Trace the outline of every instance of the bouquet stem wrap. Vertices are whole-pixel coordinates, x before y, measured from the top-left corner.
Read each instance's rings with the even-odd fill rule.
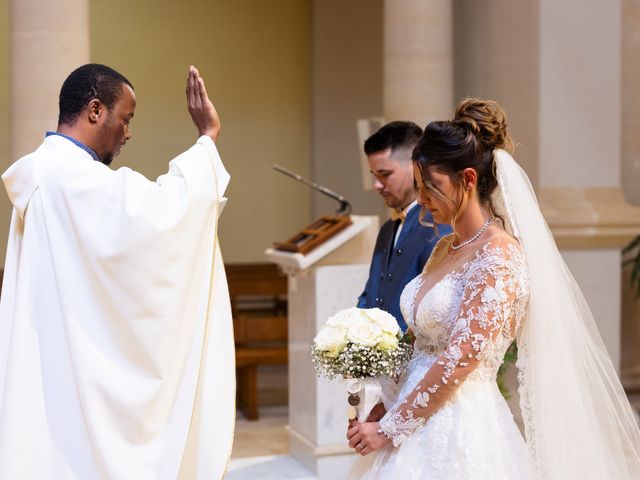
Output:
[[[392,404],[395,390],[396,384],[392,379],[381,377],[367,377],[369,378],[345,379],[346,388],[349,394],[359,395],[360,401],[356,408],[357,418],[360,423],[365,422],[371,411],[377,404],[382,402],[387,409]]]

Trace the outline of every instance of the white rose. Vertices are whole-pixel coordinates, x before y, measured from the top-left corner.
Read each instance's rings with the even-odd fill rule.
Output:
[[[372,321],[381,327],[384,332],[393,335],[397,335],[399,331],[399,327],[397,322],[395,318],[389,313],[377,308],[365,309],[364,312],[367,316]]]
[[[392,350],[398,347],[398,340],[397,336],[387,333],[383,333],[382,338],[378,344],[378,348],[385,351]]]
[[[326,323],[327,326],[338,327],[345,329],[357,318],[362,317],[362,310],[353,306],[352,308],[345,309],[338,312],[333,316],[328,319]]]
[[[349,340],[354,343],[366,346],[374,346],[379,343],[382,338],[383,333],[382,329],[378,324],[371,322],[363,316],[354,319],[347,331],[347,335]]]
[[[334,357],[338,356],[347,343],[346,333],[344,329],[331,326],[324,326],[316,336],[314,342],[317,348],[323,351],[326,351],[329,356]]]

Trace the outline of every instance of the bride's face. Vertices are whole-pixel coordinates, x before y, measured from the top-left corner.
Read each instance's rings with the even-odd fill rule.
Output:
[[[428,174],[430,178],[425,181],[418,166],[414,162],[414,177],[418,195],[418,203],[422,206],[430,211],[436,223],[441,224],[450,224],[456,211],[456,198],[458,194],[457,188],[453,183],[448,175],[440,172],[434,167],[428,167]]]

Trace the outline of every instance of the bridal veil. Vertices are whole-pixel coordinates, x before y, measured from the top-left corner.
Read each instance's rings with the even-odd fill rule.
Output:
[[[596,324],[585,299],[559,252],[552,235],[542,215],[534,192],[526,174],[505,150],[495,150],[494,155],[499,186],[492,198],[495,209],[504,219],[506,229],[520,241],[528,262],[530,292],[529,313],[518,334],[518,372],[520,400],[528,446],[539,478],[556,480],[577,479],[640,479],[640,431],[633,412],[597,329]]]

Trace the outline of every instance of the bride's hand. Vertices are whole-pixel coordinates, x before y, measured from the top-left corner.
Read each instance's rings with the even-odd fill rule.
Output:
[[[358,429],[358,426],[361,424],[356,420],[358,419],[350,419],[348,423],[347,434],[346,436],[347,440],[350,440],[352,436],[356,434]]]
[[[350,448],[354,448],[356,452],[363,456],[378,450],[389,444],[391,440],[381,433],[378,432],[379,428],[379,422],[365,422],[367,423],[356,424],[349,429],[347,436],[349,439],[349,444]]]

